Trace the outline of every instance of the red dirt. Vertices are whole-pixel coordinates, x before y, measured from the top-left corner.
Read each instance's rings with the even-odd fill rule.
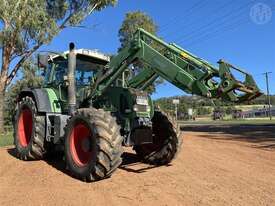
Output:
[[[272,145],[274,139],[269,139],[265,141],[249,141],[249,136],[245,137],[228,132],[217,132],[189,131],[184,133],[184,142],[182,151],[172,165],[155,168],[138,162],[135,155],[129,150],[124,156],[124,163],[114,174],[111,178],[96,183],[84,183],[69,176],[65,173],[63,159],[55,160],[26,162],[15,159],[13,148],[0,148],[0,205],[123,205],[207,205],[275,205],[275,149]],[[264,127],[259,131],[265,131]]]

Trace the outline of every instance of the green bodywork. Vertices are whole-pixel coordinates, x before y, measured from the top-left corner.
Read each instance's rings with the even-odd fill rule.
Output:
[[[58,98],[57,94],[54,89],[50,88],[45,88],[45,91],[46,89],[48,96],[50,104],[51,103],[50,107],[52,112],[55,113],[61,113],[61,109],[60,98]]]
[[[108,62],[101,61],[96,63],[98,69],[90,68],[94,72],[89,78],[88,84],[84,85],[76,85],[77,89],[77,107],[91,107],[100,108],[113,113],[117,119],[125,133],[129,133],[135,127],[137,119],[146,119],[151,120],[154,114],[154,108],[152,100],[145,91],[156,79],[160,77],[186,92],[210,98],[220,98],[226,101],[237,102],[241,102],[248,101],[255,98],[261,94],[252,76],[245,72],[222,60],[219,61],[219,68],[196,56],[174,44],[168,44],[155,36],[147,32],[142,29],[138,29],[129,45],[124,48]],[[56,83],[53,79],[55,71],[58,67],[58,64],[65,68],[67,59],[60,62],[60,57],[58,61],[53,60],[51,63],[51,69],[45,85],[51,104],[52,112],[66,114],[68,110],[66,78]],[[140,65],[140,72],[136,74],[132,72],[132,74],[125,77],[126,73],[131,73],[130,65]],[[232,69],[246,76],[243,82],[237,80],[233,75]],[[91,57],[87,57],[85,61],[94,61]]]
[[[168,44],[155,36],[147,32],[142,29],[138,29],[131,43],[123,49],[117,55],[113,57],[108,65],[108,71],[100,79],[97,87],[94,88],[92,92],[92,97],[96,97],[102,94],[128,67],[131,64],[138,61],[143,63],[143,71],[128,81],[128,87],[144,90],[153,83],[159,76],[186,92],[210,98],[220,98],[227,101],[238,102],[248,101],[260,95],[261,94],[252,76],[222,60],[219,61],[219,69],[207,62],[193,55],[175,44]],[[244,75],[245,75],[245,81],[243,82],[237,80],[231,71],[234,70]],[[219,79],[217,83],[215,77]]]

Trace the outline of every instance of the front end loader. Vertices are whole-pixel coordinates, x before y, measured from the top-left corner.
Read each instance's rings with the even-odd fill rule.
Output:
[[[18,96],[17,110],[15,118],[14,133],[14,141],[19,158],[23,160],[41,159],[59,147],[64,153],[66,166],[73,176],[86,181],[95,181],[110,177],[122,162],[121,156],[123,151],[122,146],[131,146],[143,162],[156,165],[165,165],[170,163],[175,157],[181,146],[181,138],[175,122],[155,107],[146,89],[159,77],[161,77],[186,92],[195,94],[209,98],[220,98],[227,101],[238,102],[248,101],[255,98],[261,94],[252,76],[224,61],[219,61],[220,69],[195,56],[174,44],[168,44],[142,29],[138,29],[131,42],[116,55],[111,58],[95,50],[76,49],[72,42],[69,47],[69,51],[62,54],[48,55],[39,55],[38,63],[44,70],[44,83],[42,88],[32,88],[24,89]],[[231,69],[236,69],[246,75],[246,80],[242,82],[237,80],[232,74]],[[140,72],[136,73],[131,68],[139,64]],[[217,77],[221,81],[216,81]]]

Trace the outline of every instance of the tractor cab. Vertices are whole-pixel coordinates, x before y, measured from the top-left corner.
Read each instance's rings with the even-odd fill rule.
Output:
[[[78,103],[83,101],[88,95],[90,90],[90,86],[95,82],[97,72],[103,69],[106,64],[110,61],[110,57],[101,53],[96,50],[79,49],[75,50],[76,56],[75,80],[76,92]],[[68,55],[69,51],[63,53],[63,55],[53,55],[49,56],[46,70],[45,71],[44,87],[48,87],[53,88],[58,95],[61,103],[65,108],[67,104],[67,91],[68,81],[67,83],[68,78],[67,73],[68,75]]]
[[[76,68],[75,72],[76,82],[76,86],[81,87],[85,86],[90,85],[91,81],[98,70],[105,68],[103,67],[110,61],[110,57],[101,53],[96,50],[78,49],[80,50],[75,50],[76,56]],[[45,77],[45,85],[58,85],[62,83],[66,80],[68,64],[67,56],[69,52],[68,51],[64,53],[64,56],[60,55],[55,55],[49,57],[48,69],[46,70]]]

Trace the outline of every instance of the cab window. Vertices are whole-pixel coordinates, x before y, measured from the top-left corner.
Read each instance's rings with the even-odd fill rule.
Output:
[[[67,74],[67,69],[68,65],[67,60],[58,60],[60,61],[55,61],[49,64],[49,67],[46,72],[45,77],[45,84],[53,84],[58,85],[64,82],[64,78]],[[90,62],[77,59],[75,74],[76,86],[80,87],[89,85],[93,79],[94,74],[94,70],[99,68],[94,64],[91,64]]]

